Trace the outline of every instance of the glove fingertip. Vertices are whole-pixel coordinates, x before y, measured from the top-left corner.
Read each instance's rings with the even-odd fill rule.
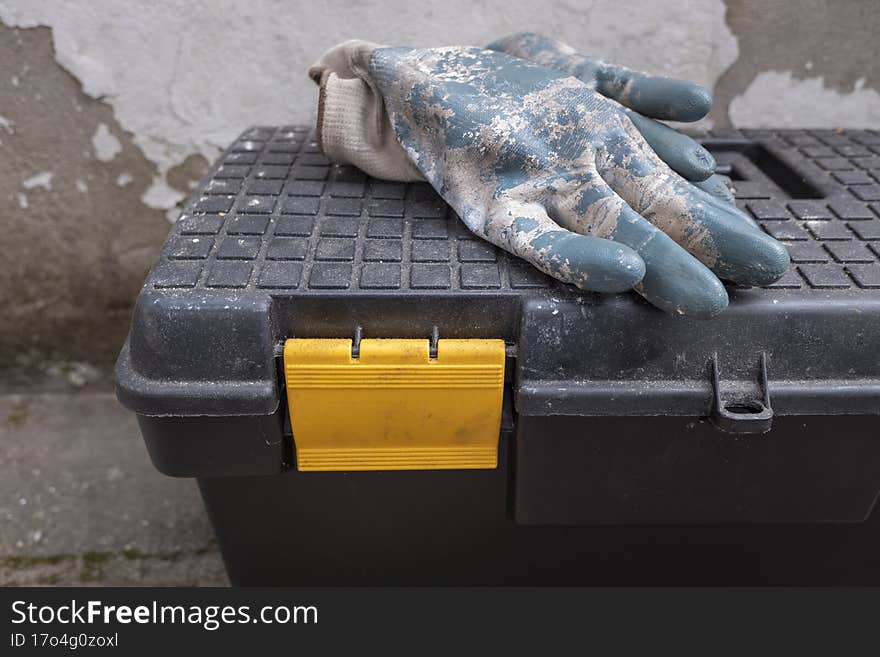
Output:
[[[790,266],[790,255],[787,248],[780,242],[765,233],[754,231],[754,243],[751,245],[752,259],[752,266],[744,277],[743,283],[758,286],[765,286],[773,283],[780,279],[788,270]]]
[[[614,93],[618,89],[607,83],[600,91],[638,112],[654,119],[688,122],[694,122],[704,117],[712,108],[712,95],[709,90],[698,84],[679,79],[648,76],[639,76],[634,78],[628,91],[622,95]]]
[[[728,179],[718,174],[714,174],[707,179],[698,181],[693,181],[696,187],[702,190],[714,198],[732,207],[730,209],[735,211],[738,216],[755,228],[761,229],[752,218],[735,208],[735,198],[726,181]]]
[[[691,122],[699,120],[706,116],[711,110],[713,102],[712,93],[705,87],[701,85],[693,83],[682,83],[686,88],[682,90],[681,97],[682,103],[681,107],[677,108],[677,116],[672,119],[685,122]]]
[[[655,276],[645,280],[636,289],[652,304],[669,313],[690,317],[705,319],[717,316],[728,306],[729,300],[725,287],[719,279],[706,270],[705,272],[691,272],[694,276],[690,281],[677,281],[663,280],[662,276]]]
[[[686,179],[696,182],[703,181],[711,177],[714,173],[716,165],[716,161],[709,151],[701,146],[697,146],[687,155],[688,163]]]
[[[729,298],[726,290],[722,282],[716,277],[706,278],[706,280],[700,294],[691,298],[687,314],[694,317],[701,318],[711,318],[716,316],[722,312],[728,306]]]
[[[554,275],[583,289],[603,293],[617,293],[630,290],[642,280],[646,272],[646,264],[640,255],[633,249],[625,245],[605,239],[574,234],[569,234],[555,240],[547,254],[555,265]]]
[[[609,252],[607,256],[606,274],[601,278],[595,276],[591,289],[599,292],[616,293],[628,291],[641,282],[646,272],[646,264],[640,255],[632,249],[626,246],[609,242]]]

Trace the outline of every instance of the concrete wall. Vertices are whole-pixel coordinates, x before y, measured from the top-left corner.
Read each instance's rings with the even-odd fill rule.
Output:
[[[0,368],[27,372],[51,362],[67,372],[91,371],[84,363],[110,364],[126,331],[131,304],[167,230],[169,217],[221,148],[249,123],[312,122],[316,92],[303,71],[323,50],[341,40],[356,37],[397,45],[483,44],[503,34],[529,29],[556,36],[584,51],[637,68],[696,80],[715,89],[716,106],[706,126],[852,126],[880,128],[880,14],[875,0],[709,0],[631,1],[446,0],[442,2],[283,2],[276,0],[132,0],[126,1],[0,0],[0,244],[4,260],[0,277]]]

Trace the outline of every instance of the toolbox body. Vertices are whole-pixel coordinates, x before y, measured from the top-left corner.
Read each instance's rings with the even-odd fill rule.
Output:
[[[302,127],[251,128],[221,157],[176,224],[136,303],[131,332],[116,367],[119,400],[136,412],[151,459],[167,475],[197,478],[233,583],[245,584],[401,584],[880,583],[880,513],[871,514],[880,485],[880,135],[869,131],[740,131],[700,136],[735,183],[737,202],[792,252],[793,269],[769,289],[729,287],[730,308],[709,322],[663,314],[633,294],[596,296],[559,283],[472,235],[428,185],[373,181],[354,168],[328,164]],[[398,349],[410,349],[411,365],[370,361],[374,349]],[[492,366],[465,363],[469,348],[479,343],[494,353]],[[477,438],[463,430],[485,416],[488,423]],[[296,362],[324,348],[336,359]],[[453,345],[462,347],[465,361],[450,361]],[[321,413],[336,434],[321,436]],[[433,443],[421,445],[421,423]]]

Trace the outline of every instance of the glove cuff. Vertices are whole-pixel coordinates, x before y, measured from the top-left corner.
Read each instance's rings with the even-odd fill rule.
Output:
[[[374,177],[403,182],[423,180],[422,175],[407,157],[395,136],[382,100],[366,69],[364,42],[348,42],[333,49],[308,71],[320,86],[318,104],[316,135],[321,150],[331,161],[353,164]]]

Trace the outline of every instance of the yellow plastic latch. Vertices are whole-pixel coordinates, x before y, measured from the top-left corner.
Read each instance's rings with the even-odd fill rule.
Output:
[[[351,339],[290,339],[285,342],[284,361],[289,411],[299,471],[455,469],[496,468],[504,378],[505,349],[503,340],[481,339],[442,339],[437,342],[437,358],[431,359],[428,340],[394,339],[365,339],[360,341],[358,358],[353,358]]]

